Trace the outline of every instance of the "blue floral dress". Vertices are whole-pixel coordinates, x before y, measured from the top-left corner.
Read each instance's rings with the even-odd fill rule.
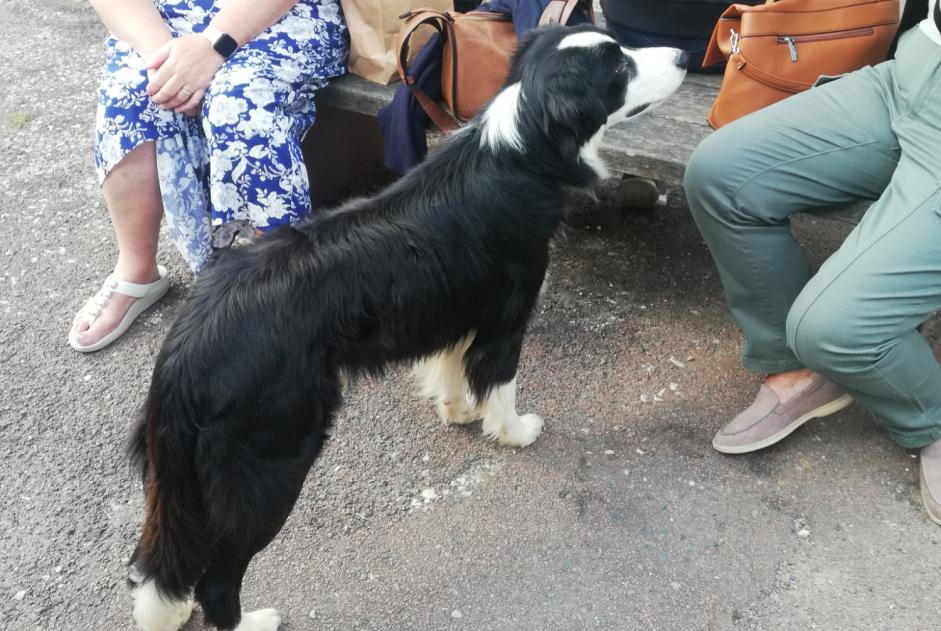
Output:
[[[146,93],[147,77],[144,60],[127,45],[110,36],[106,41],[107,61],[100,87],[97,121],[96,163],[100,183],[128,153],[145,141],[156,141],[159,182],[170,236],[194,272],[201,270],[214,248],[232,241],[218,227],[247,223],[263,231],[300,219],[310,212],[309,186],[301,152],[301,139],[315,119],[314,93],[330,78],[344,74],[347,61],[347,36],[338,0],[301,0],[286,16],[233,54],[216,73],[204,98],[201,117],[193,118],[157,107]],[[203,30],[217,11],[215,0],[153,0],[175,37]]]

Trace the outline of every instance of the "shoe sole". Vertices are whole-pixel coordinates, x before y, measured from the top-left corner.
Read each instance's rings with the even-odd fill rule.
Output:
[[[813,419],[827,416],[835,413],[849,406],[853,401],[852,397],[848,394],[807,413],[796,419],[773,435],[758,442],[739,446],[725,446],[717,443],[718,436],[713,441],[712,445],[715,450],[727,454],[742,454],[757,451],[771,446],[781,441],[805,423]]]
[[[164,297],[169,292],[170,284],[168,281],[163,290],[139,298],[131,305],[118,325],[109,333],[93,344],[86,346],[80,346],[71,334],[69,338],[69,345],[78,352],[87,353],[95,352],[104,348],[120,338],[137,318],[142,313]]]
[[[937,516],[929,510],[929,504],[926,490],[927,486],[923,472],[921,463],[919,463],[920,492],[925,512],[930,520],[941,527],[941,516]]]

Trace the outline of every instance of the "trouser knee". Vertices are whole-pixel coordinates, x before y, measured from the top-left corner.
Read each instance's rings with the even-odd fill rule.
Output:
[[[789,312],[786,324],[786,335],[787,345],[802,364],[813,371],[828,377],[837,378],[842,375],[852,375],[868,369],[878,360],[878,345],[869,340],[859,331],[848,325],[845,318],[840,316],[840,310],[827,309],[825,305],[820,306],[815,304],[809,307],[796,306]]]
[[[700,225],[705,221],[713,221],[721,218],[723,211],[728,209],[728,200],[724,199],[724,191],[729,175],[725,161],[722,156],[725,152],[721,134],[718,132],[709,136],[698,146],[690,157],[684,175],[684,189],[690,210]]]

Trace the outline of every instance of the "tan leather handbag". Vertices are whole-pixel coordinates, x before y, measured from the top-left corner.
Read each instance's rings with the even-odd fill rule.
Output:
[[[457,122],[442,108],[416,86],[414,78],[408,73],[409,40],[419,27],[429,25],[437,30],[442,40],[443,50],[441,84],[444,100],[457,121],[464,122],[473,117],[500,88],[509,72],[510,59],[517,42],[512,20],[508,15],[494,12],[474,11],[462,14],[418,9],[402,15],[405,20],[400,30],[398,41],[400,77],[411,89],[420,104],[432,120],[442,131],[451,132],[458,128]],[[552,22],[566,24],[577,7],[582,6],[593,19],[592,0],[552,0],[542,14],[540,25]]]
[[[884,60],[898,27],[899,19],[899,0],[769,0],[766,4],[754,6],[734,4],[723,13],[713,33],[703,65],[709,66],[728,60],[720,92],[707,119],[711,126],[717,128],[793,94],[809,89],[822,76],[840,75]]]

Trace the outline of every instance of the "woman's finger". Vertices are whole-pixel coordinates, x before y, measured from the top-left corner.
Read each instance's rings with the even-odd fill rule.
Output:
[[[193,92],[180,90],[171,98],[161,106],[165,109],[171,109],[175,110],[185,105],[192,95]]]
[[[166,63],[156,71],[151,71],[148,83],[146,87],[147,92],[152,98],[164,88],[166,83],[172,78],[174,74],[171,68],[172,64]]]
[[[183,99],[179,92],[183,85],[182,79],[177,75],[173,75],[168,79],[156,93],[152,95],[152,99],[157,105],[166,109],[171,109],[183,103],[187,99]]]
[[[146,60],[147,68],[149,70],[156,70],[160,68],[170,55],[172,47],[175,41],[176,40],[170,40],[155,52]]]
[[[176,108],[176,112],[189,116],[194,117],[198,115],[201,109],[203,97],[205,93],[205,90],[196,90],[184,104]]]
[[[151,97],[156,94],[173,74],[171,64],[166,63],[173,50],[176,41],[175,39],[168,42],[154,53],[146,60],[149,80],[146,90]]]
[[[174,96],[162,105],[165,109],[172,109],[177,110],[180,108],[185,106],[195,93],[192,89],[187,89],[184,83],[179,89]]]

